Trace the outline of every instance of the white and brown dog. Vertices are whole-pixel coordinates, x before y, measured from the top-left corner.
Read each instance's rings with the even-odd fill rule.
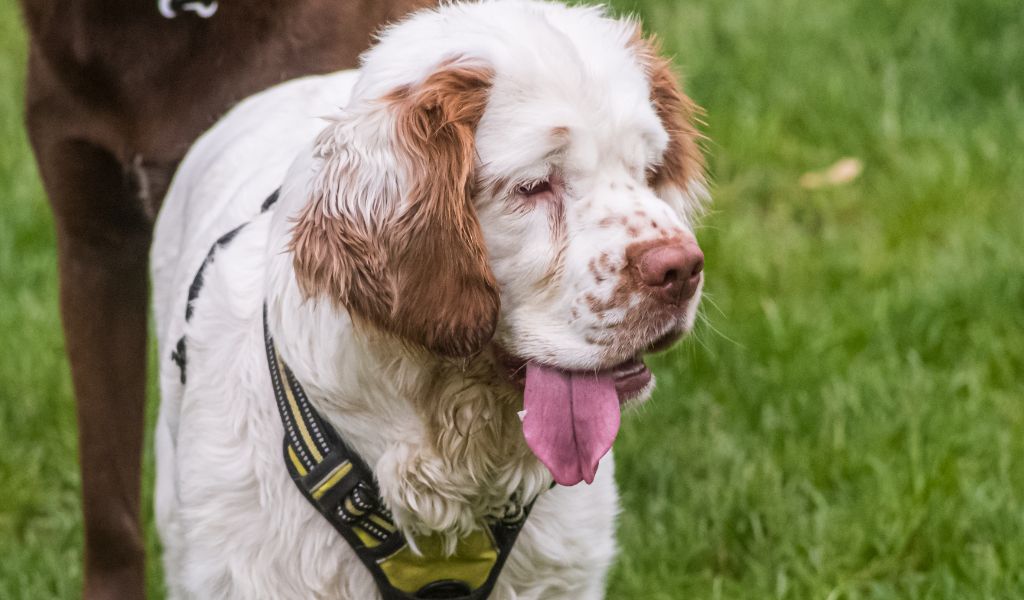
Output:
[[[506,508],[510,498],[537,502],[492,593],[493,598],[600,598],[615,550],[614,525],[618,502],[609,450],[618,428],[620,406],[643,401],[654,384],[641,356],[669,345],[692,328],[703,282],[703,260],[692,229],[706,192],[691,103],[635,22],[609,18],[602,10],[526,0],[495,0],[426,10],[387,30],[356,71],[291,81],[244,101],[198,141],[180,168],[158,220],[152,257],[162,396],[157,435],[157,512],[171,596],[185,598],[378,598],[378,588],[353,551],[294,487],[281,457],[283,435],[265,350],[263,309],[277,349],[319,413],[371,469],[394,523],[408,537],[436,535],[447,550]],[[261,212],[262,202],[280,187],[277,203]]]

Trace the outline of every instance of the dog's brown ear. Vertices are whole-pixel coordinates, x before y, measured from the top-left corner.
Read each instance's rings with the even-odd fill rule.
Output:
[[[449,63],[416,85],[405,86],[371,102],[365,111],[348,115],[324,131],[315,148],[321,167],[311,187],[311,200],[296,221],[291,245],[298,282],[307,296],[326,296],[356,316],[384,330],[446,356],[468,356],[480,350],[493,336],[499,308],[498,288],[488,264],[486,250],[472,197],[475,166],[475,131],[486,106],[493,74],[486,68]]]
[[[644,37],[638,26],[632,45],[639,61],[647,73],[651,90],[651,101],[669,136],[669,142],[661,164],[650,173],[649,182],[654,189],[668,196],[681,195],[687,205],[684,209],[690,213],[700,212],[703,208],[706,181],[704,158],[697,142],[703,137],[697,129],[695,123],[702,110],[682,90],[679,80],[672,67],[671,61],[663,56],[658,40],[653,37]]]

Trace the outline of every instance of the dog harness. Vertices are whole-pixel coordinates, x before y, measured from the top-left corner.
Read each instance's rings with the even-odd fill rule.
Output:
[[[415,537],[416,553],[394,523],[391,514],[382,501],[370,470],[311,405],[298,381],[277,352],[267,326],[264,305],[264,333],[268,365],[279,412],[285,429],[284,444],[285,463],[294,482],[304,496],[349,544],[373,576],[385,600],[437,599],[481,600],[488,597],[531,508],[512,500],[502,518],[496,519],[458,541],[454,554],[445,557],[440,536]]]
[[[454,553],[446,555],[440,535],[416,536],[413,545],[395,525],[391,513],[382,501],[371,470],[357,454],[351,450],[333,427],[317,413],[297,379],[276,350],[267,322],[267,307],[263,306],[263,325],[267,363],[277,406],[284,429],[283,452],[284,463],[297,489],[346,541],[373,577],[384,600],[448,599],[453,600],[483,600],[488,598],[532,507],[513,497],[505,508],[503,517],[488,520],[468,536],[458,540]],[[185,321],[191,320],[195,301],[203,284],[203,273],[217,250],[224,247],[244,228],[245,223],[230,231],[214,243],[190,286]],[[172,360],[180,367],[182,384],[186,379],[185,338],[181,337],[172,353]],[[261,213],[267,210],[278,200],[276,191],[263,205]]]

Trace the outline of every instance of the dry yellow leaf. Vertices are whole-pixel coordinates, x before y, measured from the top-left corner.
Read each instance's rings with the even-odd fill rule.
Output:
[[[859,177],[863,170],[863,162],[855,157],[844,157],[826,169],[805,173],[799,180],[800,186],[806,189],[818,189],[828,187],[833,187],[847,184]]]

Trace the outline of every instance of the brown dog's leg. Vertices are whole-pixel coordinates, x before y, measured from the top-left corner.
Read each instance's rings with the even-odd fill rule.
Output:
[[[78,410],[79,440],[85,534],[85,597],[90,600],[144,598],[144,549],[139,516],[140,496],[140,458],[143,435],[148,292],[147,267],[151,227],[122,167],[108,152],[88,142],[52,138],[56,128],[32,131],[42,177],[54,210],[57,232],[62,316]]]

